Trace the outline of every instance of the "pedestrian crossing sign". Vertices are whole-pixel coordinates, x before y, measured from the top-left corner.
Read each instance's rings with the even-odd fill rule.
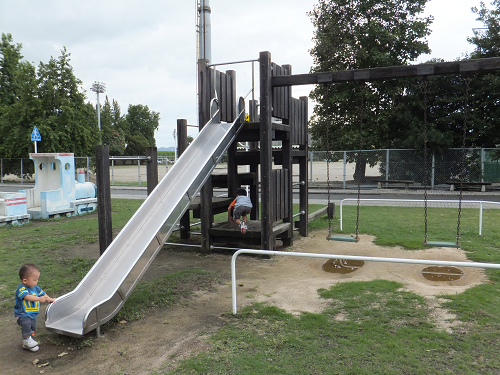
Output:
[[[31,141],[41,141],[41,136],[36,126],[35,126],[31,134]]]

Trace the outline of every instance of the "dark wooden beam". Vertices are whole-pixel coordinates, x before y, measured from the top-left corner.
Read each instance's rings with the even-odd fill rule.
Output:
[[[96,148],[96,179],[97,187],[98,209],[99,244],[101,256],[103,254],[112,241],[112,229],[111,206],[110,181],[109,166],[109,145],[98,145]]]
[[[312,84],[337,83],[353,81],[365,81],[380,80],[396,78],[403,78],[438,75],[459,74],[486,72],[500,70],[500,57],[494,57],[492,58],[479,59],[460,61],[425,64],[384,67],[343,71],[323,72],[283,76],[276,76],[272,77],[271,82],[272,87],[303,85]]]
[[[178,156],[180,157],[186,149],[188,145],[187,144],[187,119],[177,119],[177,146]],[[190,214],[188,209],[181,218],[179,223],[180,225],[180,239],[190,239]]]
[[[211,179],[208,179],[202,188],[200,193],[201,203],[201,249],[202,253],[211,253],[211,240],[209,232],[213,222],[212,205],[213,188],[212,187]],[[198,60],[198,84],[199,89],[198,93],[199,105],[199,127],[201,131],[210,118],[210,101],[212,97],[211,83],[209,80],[210,75],[206,60]]]
[[[275,201],[272,195],[272,107],[271,72],[271,54],[268,52],[261,52],[259,58],[260,80],[260,160],[261,174],[260,178],[261,186],[261,249],[273,250],[274,246],[273,227],[273,221],[275,205]]]
[[[299,185],[299,201],[300,211],[306,213],[300,217],[300,222],[299,231],[301,236],[306,237],[308,236],[308,219],[309,214],[308,207],[308,192],[309,188],[308,173],[308,146],[307,135],[305,138],[305,145],[303,145],[303,150],[296,150],[294,154],[298,156],[291,162],[294,162],[297,158],[299,162],[299,181],[303,181],[305,185]],[[305,111],[304,109],[303,116],[306,117],[302,120],[307,123],[308,119],[308,97],[303,96],[298,99],[304,104]]]
[[[158,184],[158,169],[157,148],[155,147],[146,147],[146,155],[148,159],[146,166],[147,168],[147,193],[149,196],[154,189],[155,189]]]

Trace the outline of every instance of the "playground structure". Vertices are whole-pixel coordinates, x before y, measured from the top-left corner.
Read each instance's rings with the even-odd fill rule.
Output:
[[[73,153],[31,153],[30,158],[35,163],[35,188],[27,190],[20,190],[16,193],[0,193],[0,223],[16,225],[28,222],[30,218],[35,219],[45,219],[65,216],[69,217],[95,211],[97,207],[96,186],[90,182],[85,182],[84,170],[79,170],[77,179],[75,182],[75,166]]]
[[[234,72],[220,73],[203,60],[199,60],[199,115],[200,133],[187,149],[183,151],[178,161],[153,191],[77,287],[72,292],[60,297],[46,310],[46,329],[59,333],[79,337],[109,321],[120,309],[178,223],[187,228],[183,223],[190,209],[201,221],[201,250],[209,253],[213,242],[239,238],[248,243],[253,239],[264,249],[273,249],[277,239],[290,246],[293,241],[292,186],[292,164],[299,163],[299,202],[301,214],[298,224],[300,235],[307,236],[307,98],[293,99],[290,94],[290,86],[304,84],[317,84],[450,74],[466,74],[500,69],[500,58],[394,67],[375,68],[343,72],[331,72],[291,75],[291,66],[272,64],[270,52],[261,52],[258,60],[260,72],[260,101],[258,114],[256,100],[249,104],[249,122],[244,121],[245,109],[243,97],[236,101]],[[243,236],[236,227],[213,226],[213,216],[218,212],[224,212],[240,184],[250,185],[250,196],[256,208],[259,204],[259,186],[260,190],[260,222],[258,209],[253,210],[247,234]],[[227,176],[212,177],[212,171],[227,151]],[[220,203],[213,196],[213,186],[225,186],[228,190],[228,201]],[[249,150],[237,151],[237,142],[250,142]],[[238,168],[242,165],[250,166],[250,173],[238,175]],[[281,147],[273,148],[273,141],[281,141]],[[98,176],[98,185],[106,185]],[[107,165],[109,181],[109,161]]]

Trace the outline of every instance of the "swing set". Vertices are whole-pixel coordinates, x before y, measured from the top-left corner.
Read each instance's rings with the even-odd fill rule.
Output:
[[[424,160],[425,172],[424,195],[424,246],[433,247],[443,247],[460,248],[460,228],[463,194],[463,185],[465,177],[467,123],[469,108],[469,94],[470,82],[469,69],[465,70],[467,75],[465,81],[465,96],[463,116],[462,152],[461,169],[459,175],[459,185],[458,216],[457,223],[456,238],[454,242],[438,241],[428,241],[428,182],[429,178],[427,150],[428,136],[427,112],[428,108],[427,100],[428,74],[422,74],[423,86],[424,140]],[[332,215],[328,215],[328,235],[326,239],[332,241],[359,242],[360,184],[361,180],[358,176],[357,204],[357,208],[355,236],[337,235],[332,235]],[[361,158],[363,144],[362,135],[364,120],[365,105],[364,103],[365,81],[360,79],[361,95],[361,103],[359,109],[359,151],[358,158]],[[327,152],[327,184],[328,208],[331,202],[330,193],[330,149]],[[433,73],[435,69],[420,69],[421,72]],[[327,125],[326,134],[327,143],[329,146],[329,128]],[[367,71],[377,69],[377,68],[367,69]],[[417,76],[419,71],[417,67]],[[461,65],[460,71],[463,69]],[[429,66],[432,64],[425,64]]]

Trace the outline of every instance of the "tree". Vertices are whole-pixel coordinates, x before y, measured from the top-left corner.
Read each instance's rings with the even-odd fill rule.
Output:
[[[500,124],[497,119],[500,118],[500,108],[498,104],[500,101],[500,72],[496,72],[473,77],[472,83],[473,101],[473,110],[471,114],[471,120],[473,127],[474,136],[478,147],[496,147],[500,146]],[[483,28],[474,29],[474,35],[468,39],[469,43],[474,44],[475,48],[470,58],[483,58],[496,57],[500,56],[500,0],[495,0],[491,2],[493,9],[488,9],[482,1],[479,7],[473,7],[472,12],[478,15],[477,20],[483,22]]]
[[[405,65],[422,54],[431,52],[424,38],[429,34],[429,26],[433,17],[422,18],[418,15],[423,11],[426,0],[320,0],[309,15],[315,27],[314,46],[310,52],[314,59],[313,72],[350,70],[375,67]],[[364,119],[367,124],[366,141],[371,146],[380,148],[380,140],[385,139],[386,124],[383,113],[392,103],[391,97],[402,92],[401,86],[393,82],[385,83],[369,83],[362,91],[357,83],[338,84],[327,86],[318,85],[312,94],[312,98],[319,104],[315,107],[311,130],[316,147],[331,149],[356,149],[360,147],[357,143],[360,107],[362,102],[365,108]],[[328,144],[325,137],[327,125],[331,134]],[[384,85],[384,90],[379,89]]]
[[[121,114],[120,107],[116,100],[113,100],[112,105],[111,105],[107,96],[104,104],[101,108],[101,118],[102,140],[103,144],[109,145],[109,149],[110,155],[117,156],[123,155],[125,148],[125,138],[126,120]]]
[[[433,17],[420,17],[427,0],[320,0],[309,15],[316,29],[313,37],[314,45],[310,52],[314,60],[313,72],[336,71],[377,67],[404,65],[421,55],[430,51],[425,38],[430,32],[429,27]],[[313,140],[313,148],[333,150],[360,149],[360,137],[363,149],[388,147],[391,139],[389,129],[389,115],[394,102],[394,98],[404,93],[404,89],[400,82],[389,81],[364,84],[353,82],[331,85],[318,85],[310,95],[317,103],[312,117],[310,130]],[[357,174],[364,174],[363,170],[357,170]],[[364,164],[360,163],[359,168],[364,169]],[[361,123],[363,127],[360,133]]]
[[[99,141],[99,132],[93,106],[87,102],[85,94],[81,87],[82,82],[74,74],[70,62],[70,54],[63,48],[60,56],[56,59],[52,57],[47,64],[40,63],[38,71],[38,95],[43,111],[40,122],[39,130],[42,136],[41,148],[45,152],[73,152],[77,156],[85,156],[94,153],[94,147]]]
[[[21,61],[23,57],[20,52],[23,45],[13,43],[12,35],[2,33],[0,47],[0,106],[10,105],[14,103],[18,94],[21,84],[20,78],[18,73],[20,68]]]
[[[96,123],[96,113],[91,104],[87,102],[85,94],[81,87],[81,81],[75,77],[70,62],[70,55],[64,48],[57,59],[52,57],[47,64],[40,62],[38,70],[29,62],[21,61],[21,45],[13,44],[11,35],[2,34],[1,57],[2,70],[0,93],[0,156],[11,158],[27,157],[29,152],[34,151],[30,136],[34,126],[38,127],[43,141],[38,143],[38,152],[73,152],[77,156],[85,156],[93,154],[95,145],[99,142],[99,135]]]
[[[127,125],[126,140],[127,145],[125,153],[128,155],[144,155],[146,152],[146,147],[156,147],[156,142],[154,136],[155,131],[159,128],[160,113],[152,111],[147,106],[138,104],[140,105],[129,105],[128,112],[125,117]]]

